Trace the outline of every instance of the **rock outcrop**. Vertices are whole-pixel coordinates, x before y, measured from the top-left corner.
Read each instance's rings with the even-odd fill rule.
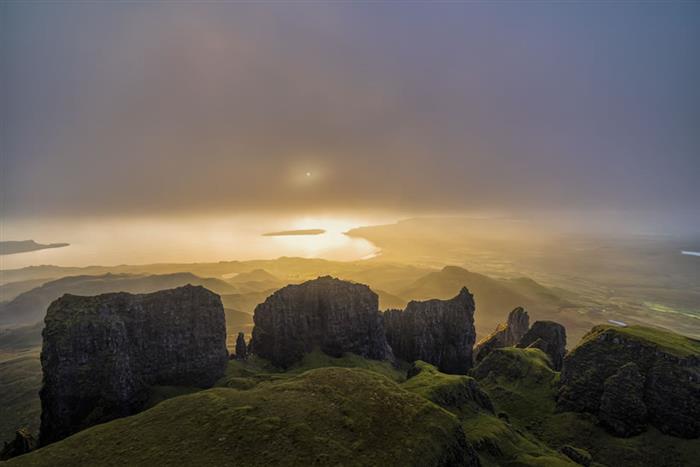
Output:
[[[564,445],[558,450],[563,454],[576,463],[585,467],[589,467],[591,465],[592,461],[591,455],[585,450],[568,445]]]
[[[462,288],[458,295],[448,300],[411,301],[404,310],[389,310],[384,313],[384,323],[387,339],[393,350],[396,357],[410,362],[421,360],[436,366],[441,372],[449,373],[466,374],[472,365],[472,349],[475,339],[474,321],[473,317],[475,308],[473,297],[466,288]]]
[[[527,332],[529,328],[529,316],[526,310],[520,306],[510,312],[506,324],[499,324],[495,331],[490,335],[478,343],[474,349],[474,362],[477,363],[487,356],[493,349],[505,347],[514,346],[519,343],[522,338]]]
[[[349,282],[326,276],[297,285],[289,285],[275,292],[255,308],[251,346],[252,352],[271,361],[276,366],[286,368],[298,361],[307,353],[317,348],[330,356],[338,356],[350,352],[367,358],[379,360],[393,359],[391,349],[387,343],[378,306],[378,297],[368,286]]]
[[[185,286],[179,288],[146,294],[113,293],[89,297],[65,295],[51,304],[46,315],[41,358],[43,373],[43,386],[40,393],[42,407],[40,445],[46,445],[92,425],[141,411],[146,402],[152,385],[171,385],[205,387],[210,386],[223,375],[227,363],[226,332],[223,307],[219,296],[202,287]]]
[[[27,429],[21,428],[16,431],[15,438],[9,442],[5,442],[2,450],[0,450],[0,461],[5,460],[25,454],[35,449],[37,444],[35,439]]]
[[[644,389],[645,377],[640,373],[639,369],[635,363],[630,362],[620,368],[616,373],[605,380],[599,408],[599,421],[610,431],[618,436],[627,437],[637,435],[645,430],[647,419],[647,410],[644,401]]]
[[[621,328],[608,326],[597,326],[584,336],[581,343],[565,357],[561,378],[561,384],[558,396],[558,409],[563,410],[594,413],[614,434],[628,435],[639,431],[639,427],[645,419],[662,432],[680,437],[693,438],[700,436],[700,342],[668,331],[638,326]],[[632,362],[634,366],[626,365]]]
[[[235,348],[235,358],[238,360],[245,360],[247,357],[247,347],[245,339],[245,335],[243,332],[239,332],[237,338]]]
[[[548,355],[551,361],[553,369],[557,371],[561,370],[566,349],[566,330],[562,325],[552,321],[536,321],[520,340],[517,347],[522,348],[538,348]]]

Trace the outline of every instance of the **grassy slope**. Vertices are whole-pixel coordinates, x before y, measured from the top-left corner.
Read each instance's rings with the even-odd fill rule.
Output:
[[[21,427],[27,427],[33,434],[38,431],[40,415],[40,401],[38,395],[42,377],[40,361],[38,357],[38,348],[31,351],[20,353],[13,353],[0,361],[0,418],[0,441],[8,441],[14,438],[15,430]]]
[[[528,433],[515,429],[511,425],[480,405],[474,400],[469,400],[464,391],[464,384],[473,378],[465,376],[443,374],[431,365],[417,361],[417,366],[421,369],[420,373],[401,384],[404,388],[436,402],[457,415],[460,419],[467,439],[478,451],[483,466],[553,466],[575,466],[567,458],[551,449]],[[462,404],[454,404],[454,400],[463,400]]]
[[[613,437],[598,425],[594,416],[569,412],[557,413],[555,407],[556,385],[559,375],[544,364],[546,357],[538,349],[515,349],[511,348],[494,351],[474,371],[483,389],[488,392],[497,410],[507,413],[513,426],[520,430],[526,430],[555,450],[566,444],[585,449],[590,452],[596,462],[613,467],[647,465],[675,467],[694,465],[700,454],[700,440],[685,440],[665,435],[651,427],[641,435],[627,439]]]
[[[585,337],[584,342],[588,340],[592,339],[605,332],[614,332],[625,338],[650,343],[669,353],[681,357],[686,357],[692,355],[700,355],[700,341],[667,330],[642,326],[636,326],[620,327],[605,325],[595,326]]]
[[[460,433],[458,419],[421,397],[404,390],[387,378],[367,370],[342,368],[323,368],[275,380],[263,381],[250,390],[216,388],[167,400],[140,414],[93,427],[67,439],[11,461],[8,465],[230,465],[436,465]]]

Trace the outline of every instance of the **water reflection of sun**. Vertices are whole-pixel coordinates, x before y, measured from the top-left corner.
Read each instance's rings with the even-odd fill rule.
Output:
[[[363,239],[350,237],[344,234],[349,230],[364,224],[358,220],[333,218],[304,217],[293,221],[290,226],[292,230],[323,229],[326,233],[315,235],[294,235],[274,237],[269,237],[276,246],[300,256],[309,257],[317,257],[339,259],[353,259],[370,257],[378,252],[377,248],[369,242]]]

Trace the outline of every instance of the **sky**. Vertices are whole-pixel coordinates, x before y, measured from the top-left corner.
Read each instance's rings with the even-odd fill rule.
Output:
[[[0,6],[1,213],[6,222],[89,216],[154,216],[211,213],[383,210],[407,212],[564,210],[570,212],[604,209],[618,210],[695,211],[700,197],[700,6],[697,2],[493,3],[285,3],[47,2],[4,2]]]

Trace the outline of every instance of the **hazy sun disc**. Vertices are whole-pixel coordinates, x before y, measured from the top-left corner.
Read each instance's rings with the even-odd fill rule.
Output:
[[[312,173],[310,172],[306,172],[306,177],[311,177]]]

